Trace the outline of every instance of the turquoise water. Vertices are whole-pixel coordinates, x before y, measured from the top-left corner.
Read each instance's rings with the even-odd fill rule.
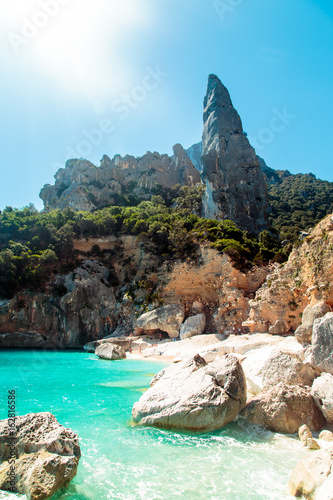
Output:
[[[16,403],[18,415],[33,412],[50,411],[56,416],[60,423],[78,433],[82,452],[78,473],[69,488],[54,497],[58,500],[93,500],[120,499],[124,500],[187,499],[241,500],[254,499],[291,499],[285,489],[291,470],[304,453],[298,440],[264,431],[240,421],[229,425],[218,432],[198,435],[179,433],[131,425],[131,410],[134,403],[148,386],[152,376],[164,366],[160,363],[137,360],[103,361],[91,354],[83,352],[56,352],[0,351],[0,380],[1,394],[0,419],[7,418],[6,401],[7,390],[16,389]],[[26,498],[0,492],[0,498]]]

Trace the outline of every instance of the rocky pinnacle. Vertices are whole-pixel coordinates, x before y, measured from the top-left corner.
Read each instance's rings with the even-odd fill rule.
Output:
[[[206,218],[231,219],[241,228],[257,234],[262,230],[267,228],[267,218],[268,198],[265,180],[260,168],[255,151],[249,142],[243,130],[242,123],[239,115],[233,106],[229,92],[216,75],[210,75],[204,104],[203,155],[203,170],[202,177],[206,185],[206,192],[204,204]]]

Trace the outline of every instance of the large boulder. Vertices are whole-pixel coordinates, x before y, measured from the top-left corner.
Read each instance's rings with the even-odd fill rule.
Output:
[[[328,450],[323,450],[312,452],[299,462],[292,473],[288,485],[288,489],[291,494],[296,497],[302,497],[319,500],[330,500],[333,496],[324,496],[323,494],[328,480],[332,486],[332,478],[331,469],[333,465],[333,449]]]
[[[32,500],[41,500],[49,498],[57,491],[67,486],[76,474],[79,461],[81,455],[78,437],[73,431],[62,426],[51,413],[45,413],[29,414],[15,418],[15,451],[16,455],[15,466],[15,479],[10,475],[12,451],[11,444],[8,438],[8,431],[13,422],[8,419],[0,421],[0,489],[25,494]]]
[[[312,345],[311,364],[316,367],[317,367],[322,371],[333,374],[333,312],[329,312],[323,318],[314,320],[312,339]]]
[[[86,344],[85,344],[83,348],[88,352],[95,352],[96,348],[101,345],[104,344],[113,344],[118,346],[122,348],[126,351],[130,348],[134,339],[137,339],[137,337],[106,337],[106,338],[99,340],[93,341]]]
[[[305,385],[311,387],[315,376],[315,370],[308,364],[304,364],[298,359],[276,349],[269,357],[265,363],[260,373],[260,375],[262,382],[262,388],[265,390],[275,387],[279,383],[283,383],[289,385]]]
[[[44,450],[39,450],[36,454],[23,455],[15,461],[15,471],[17,479],[14,488],[17,493],[26,494],[30,500],[42,500],[50,498],[58,491],[68,486],[72,479],[76,476],[78,463],[77,457],[62,456],[48,452]],[[13,491],[12,484],[9,480],[11,463],[7,462],[1,466],[0,473],[0,489],[7,491]]]
[[[314,432],[321,430],[325,423],[325,419],[320,411],[317,407],[311,395],[311,388],[303,386],[288,386],[284,384],[278,384],[277,386],[267,391],[261,393],[247,404],[242,414],[249,422],[256,425],[260,425],[274,432],[295,434],[304,423]]]
[[[311,393],[318,407],[322,412],[325,418],[329,423],[333,424],[333,375],[328,373],[324,373],[314,381],[312,388]]]
[[[304,310],[302,317],[302,324],[296,329],[295,334],[296,339],[303,345],[311,344],[312,334],[313,325],[315,320],[322,317],[327,313],[331,311],[331,309],[329,305],[323,301],[321,301],[316,304],[307,306]]]
[[[200,335],[204,332],[206,325],[206,318],[205,314],[201,313],[194,316],[189,317],[182,325],[180,329],[180,336],[181,340],[195,336]]]
[[[246,385],[244,373],[239,362],[234,355],[226,355],[221,358],[217,358],[214,362],[208,365],[202,357],[196,355],[187,360],[171,366],[154,378],[152,387],[134,404],[132,413],[134,421],[144,425],[150,425],[165,428],[206,432],[219,429],[234,419],[246,404]]]
[[[272,340],[279,338],[280,341],[262,346],[260,344],[258,349],[252,349],[248,352],[244,353],[246,357],[242,362],[242,366],[246,376],[248,391],[255,395],[259,393],[264,389],[269,389],[281,381],[289,385],[299,384],[312,385],[315,370],[308,364],[303,363],[304,357],[304,348],[292,337],[285,338],[274,336],[270,336]],[[254,334],[249,338],[254,337],[263,336],[263,334]]]
[[[171,304],[146,313],[140,316],[137,321],[137,326],[145,331],[157,330],[167,332],[170,338],[179,338],[180,328],[183,322],[185,314],[183,306],[176,304]]]
[[[124,348],[114,344],[107,343],[103,343],[97,347],[95,351],[95,353],[99,358],[107,360],[118,360],[126,358],[126,354]]]

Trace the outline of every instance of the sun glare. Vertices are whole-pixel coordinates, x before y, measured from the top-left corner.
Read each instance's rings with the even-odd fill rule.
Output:
[[[75,97],[88,96],[101,97],[106,92],[110,93],[119,91],[126,81],[131,78],[131,70],[125,66],[124,60],[121,56],[122,52],[132,41],[137,32],[146,28],[150,18],[146,2],[141,0],[99,0],[92,2],[88,0],[40,0],[36,2],[17,1],[10,4],[5,0],[8,4],[9,20],[10,27],[9,40],[19,57],[27,57],[32,65],[39,67],[43,74],[51,79],[60,91],[71,92]],[[100,37],[98,33],[105,33]],[[96,26],[101,28],[96,31]]]

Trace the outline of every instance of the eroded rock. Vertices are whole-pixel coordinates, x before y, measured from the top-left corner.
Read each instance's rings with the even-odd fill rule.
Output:
[[[303,363],[298,359],[276,349],[269,357],[265,363],[260,373],[262,384],[262,388],[265,390],[269,389],[275,386],[279,383],[283,383],[289,385],[305,385],[311,387],[315,376],[314,369],[309,365]]]
[[[324,373],[314,381],[312,388],[311,393],[318,407],[322,412],[325,418],[329,423],[333,424],[333,375],[328,373]]]
[[[62,426],[50,412],[29,414],[15,418],[16,433],[15,440],[16,459],[15,466],[17,474],[15,481],[15,491],[26,495],[33,500],[43,500],[49,498],[57,491],[67,486],[76,474],[79,461],[81,455],[78,437],[73,431]],[[7,473],[10,466],[9,460],[11,456],[11,451],[8,439],[8,420],[1,420],[0,425],[0,459],[1,463],[0,482],[0,489],[11,491]]]
[[[126,354],[124,348],[115,344],[105,343],[103,343],[97,347],[95,351],[95,353],[99,358],[107,360],[118,360],[126,358]]]
[[[310,393],[311,389],[304,386],[288,386],[284,384],[279,385],[267,391],[261,393],[247,404],[242,414],[249,422],[256,425],[260,425],[274,432],[288,433],[292,434],[297,432],[300,427],[305,424],[313,431],[317,431],[321,430],[325,423],[325,419],[320,411],[317,407]]]
[[[310,305],[305,308],[302,317],[302,324],[297,328],[295,332],[295,336],[299,342],[303,345],[307,345],[311,344],[313,324],[316,319],[323,317],[326,313],[331,311],[330,305],[322,301],[314,305]]]
[[[257,234],[262,230],[267,228],[267,216],[268,198],[266,185],[263,174],[260,169],[258,159],[243,130],[241,120],[231,101],[229,93],[217,76],[210,74],[204,104],[204,126],[202,139],[203,149],[202,163],[203,167],[202,177],[206,185],[206,191],[204,199],[204,210],[206,218],[229,219],[235,222],[239,228],[248,230],[252,233]]]
[[[176,304],[172,304],[154,310],[146,313],[140,316],[137,321],[137,326],[144,331],[158,330],[167,332],[170,338],[178,338],[179,336],[181,324],[182,324],[185,316],[184,307],[180,305]]]
[[[319,498],[323,499],[325,497],[319,497],[316,492],[328,479],[330,475],[332,464],[333,466],[333,449],[329,451],[325,450],[316,451],[308,455],[303,459],[301,460],[292,473],[288,485],[288,489],[291,494],[296,497],[302,497],[319,500]]]
[[[197,355],[189,359],[171,366],[154,378],[154,383],[133,407],[132,413],[134,421],[144,425],[176,429],[185,429],[195,431],[208,432],[222,427],[233,420],[244,406],[246,402],[246,385],[244,373],[239,362],[235,356],[227,355],[217,359],[208,365],[201,356]]]
[[[311,364],[316,367],[317,367],[322,371],[333,374],[333,312],[330,312],[320,319],[316,319],[314,322],[312,338],[312,345]]]
[[[181,326],[180,331],[180,336],[181,340],[195,336],[200,335],[204,332],[206,325],[206,316],[202,313],[197,315],[189,317]]]

